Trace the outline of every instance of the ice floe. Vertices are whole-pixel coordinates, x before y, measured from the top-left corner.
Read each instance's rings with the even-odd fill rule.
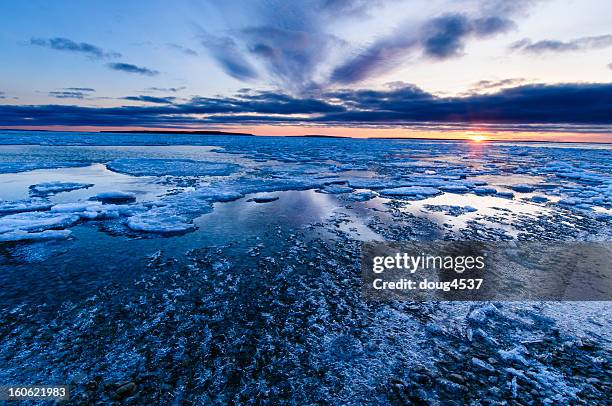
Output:
[[[383,189],[379,191],[380,194],[385,196],[400,197],[406,197],[423,198],[437,195],[443,193],[438,189],[430,187],[411,186],[406,187],[401,187],[397,188]]]
[[[0,214],[5,214],[25,212],[34,211],[42,211],[50,209],[52,207],[52,203],[47,200],[35,198],[33,199],[14,201],[0,201]]]
[[[346,199],[354,201],[367,201],[372,199],[377,196],[377,194],[371,191],[362,191],[360,192],[354,192],[350,194],[345,196]]]
[[[138,158],[122,158],[110,162],[106,164],[107,168],[116,172],[138,176],[161,176],[165,175],[180,176],[227,176],[237,171],[241,167],[236,164],[219,162],[199,161],[188,159],[160,159]]]
[[[447,185],[442,185],[438,188],[446,192],[455,193],[465,193],[469,192],[470,188],[464,184],[445,184]]]
[[[16,173],[29,171],[41,169],[52,169],[74,167],[80,167],[89,165],[89,163],[73,162],[48,162],[50,161],[43,162],[39,162],[20,161],[16,162],[0,162],[0,173]]]
[[[12,231],[3,233],[0,233],[0,242],[7,242],[30,241],[42,241],[51,240],[64,239],[68,238],[71,234],[71,230],[47,230],[39,232],[29,232],[21,230]]]
[[[136,200],[136,195],[132,193],[120,191],[106,191],[108,192],[103,192],[96,195],[92,197],[92,199],[104,202],[115,203],[119,203],[132,202]]]
[[[127,222],[128,227],[134,231],[144,232],[148,233],[167,234],[183,233],[195,229],[194,225],[186,221],[184,217],[175,215],[167,215],[167,213],[160,213],[148,212],[144,214],[132,217]]]
[[[441,212],[447,215],[452,216],[459,216],[468,213],[475,212],[478,210],[471,206],[444,205],[424,205],[424,208],[430,211],[435,212]]]
[[[147,210],[143,206],[137,205],[104,204],[99,202],[86,201],[86,202],[67,203],[54,205],[50,210],[51,212],[64,213],[71,213],[77,215],[84,220],[103,219],[115,219],[121,217],[128,217]]]
[[[20,230],[30,232],[40,231],[57,228],[65,228],[75,224],[80,220],[80,216],[70,213],[55,213],[46,211],[44,212],[26,212],[8,215],[0,218],[0,233],[12,232]]]
[[[517,192],[522,193],[529,193],[534,191],[535,190],[534,186],[525,184],[518,184],[516,185],[512,185],[511,188],[512,189]]]
[[[75,190],[87,188],[94,186],[93,184],[87,183],[65,182],[55,181],[53,182],[48,182],[36,184],[29,187],[31,194],[35,195],[42,196]]]
[[[514,193],[505,191],[499,191],[501,192],[497,192],[496,196],[499,197],[510,199],[513,199],[514,197]]]
[[[317,192],[327,194],[337,194],[348,193],[353,192],[353,188],[347,186],[339,185],[331,184],[333,185],[327,185],[321,189],[317,189]]]
[[[473,193],[477,195],[492,195],[497,193],[497,191],[496,189],[492,187],[481,186],[473,189]]]

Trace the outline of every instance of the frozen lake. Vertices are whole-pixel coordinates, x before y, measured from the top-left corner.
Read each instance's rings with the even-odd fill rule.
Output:
[[[0,131],[0,285],[0,337],[0,382],[12,382],[30,373],[31,381],[71,383],[82,393],[105,390],[95,384],[97,377],[112,382],[133,381],[151,392],[151,400],[185,395],[204,403],[221,392],[225,401],[265,385],[272,400],[284,399],[288,390],[277,382],[303,386],[302,400],[307,404],[333,390],[340,400],[378,399],[383,402],[389,388],[422,380],[421,390],[452,395],[453,391],[483,391],[472,377],[493,364],[490,379],[511,392],[513,383],[541,392],[552,401],[586,390],[596,398],[606,387],[587,377],[609,384],[609,368],[597,360],[610,359],[610,305],[606,303],[476,303],[370,304],[359,296],[359,242],[373,240],[559,240],[610,241],[612,220],[612,149],[604,145],[482,143],[439,141],[68,133]],[[570,376],[562,370],[576,360],[590,366]],[[487,323],[475,322],[474,312],[485,315]]]

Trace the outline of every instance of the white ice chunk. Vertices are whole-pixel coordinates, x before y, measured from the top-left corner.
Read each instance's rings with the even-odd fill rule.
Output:
[[[210,187],[206,187],[198,188],[193,194],[196,198],[206,200],[221,202],[227,202],[236,200],[245,196],[237,191],[230,188],[226,188],[222,186],[212,186]]]
[[[23,212],[38,211],[42,211],[47,210],[53,205],[49,201],[42,199],[28,199],[30,200],[8,201],[0,201],[0,214],[17,213]]]
[[[3,233],[0,234],[0,242],[34,241],[40,241],[60,239],[64,239],[68,238],[71,234],[71,230],[47,230],[40,232],[34,232],[30,233],[20,230],[15,231]]]
[[[155,213],[148,212],[138,216],[131,217],[128,221],[128,226],[131,230],[142,232],[164,234],[180,233],[193,230],[195,226],[185,221],[183,217],[175,215],[170,215],[166,216],[160,215],[155,215]]]
[[[55,181],[53,182],[49,182],[37,184],[30,186],[31,193],[38,195],[43,195],[52,194],[69,191],[87,188],[94,186],[93,184],[78,183],[72,182],[63,182]]]
[[[439,212],[443,212],[450,216],[459,216],[468,213],[477,211],[477,209],[471,206],[444,205],[426,205],[423,207],[430,211]]]
[[[384,189],[380,190],[380,194],[388,196],[432,196],[440,194],[441,192],[438,188],[414,186],[410,186],[408,187],[402,187],[398,188]]]
[[[83,202],[67,203],[55,205],[51,208],[51,212],[66,213],[72,213],[77,215],[84,219],[90,220],[97,219],[109,219],[132,216],[145,210],[141,205],[126,205],[104,204],[100,202],[95,202],[87,201]]]
[[[64,228],[72,225],[79,221],[80,217],[74,214],[57,213],[49,212],[26,212],[0,217],[0,233],[13,232],[18,230],[27,231],[41,231],[54,228]]]
[[[336,194],[349,193],[353,191],[353,189],[347,186],[339,185],[327,185],[323,188],[316,191],[320,193],[331,194]]]

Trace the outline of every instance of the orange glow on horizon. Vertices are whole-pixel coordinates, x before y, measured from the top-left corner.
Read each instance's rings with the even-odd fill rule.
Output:
[[[352,127],[273,125],[239,126],[232,125],[218,125],[206,127],[185,126],[172,128],[126,126],[122,127],[72,126],[4,126],[0,128],[19,130],[78,131],[89,132],[129,130],[134,131],[151,130],[170,131],[182,131],[211,130],[247,133],[259,136],[294,136],[317,135],[337,137],[360,138],[390,138],[456,140],[464,140],[473,142],[494,141],[507,141],[518,142],[522,141],[537,142],[572,142],[595,143],[612,143],[612,132],[608,133],[543,132],[533,131],[494,131],[481,128],[476,129],[452,130],[426,130],[395,127]],[[486,131],[486,135],[480,133]]]

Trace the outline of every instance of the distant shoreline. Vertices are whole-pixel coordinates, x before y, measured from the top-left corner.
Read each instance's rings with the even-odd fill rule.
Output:
[[[134,133],[157,134],[184,134],[207,135],[224,135],[247,136],[256,136],[250,133],[232,132],[219,131],[209,130],[171,130],[167,131],[159,130],[101,130],[96,133],[127,133],[125,134]]]
[[[461,141],[472,142],[476,144],[497,143],[534,143],[557,144],[587,144],[612,145],[612,142],[584,141],[561,141],[539,140],[490,139],[482,140],[477,142],[469,138],[444,138],[422,137],[353,137],[319,134],[295,135],[258,135],[250,133],[232,132],[209,130],[113,130],[87,131],[58,130],[36,129],[6,129],[0,128],[0,131],[15,132],[68,132],[98,134],[157,134],[180,135],[220,135],[237,136],[260,137],[306,138],[319,138],[340,139],[363,140],[402,140],[441,141]]]

